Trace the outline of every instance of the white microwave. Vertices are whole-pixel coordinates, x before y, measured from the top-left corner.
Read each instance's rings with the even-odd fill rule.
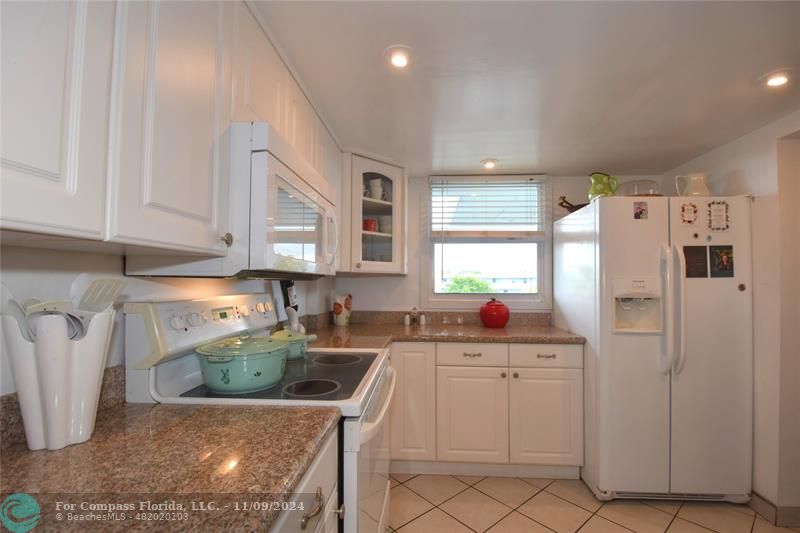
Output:
[[[335,274],[336,257],[338,250],[338,231],[334,189],[296,150],[267,123],[235,123],[230,126],[231,167],[229,197],[229,211],[231,243],[226,256],[217,258],[180,257],[159,255],[128,255],[126,263],[126,275],[160,276],[268,278],[310,278]]]

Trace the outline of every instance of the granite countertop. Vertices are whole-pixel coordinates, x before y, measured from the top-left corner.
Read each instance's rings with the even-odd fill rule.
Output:
[[[286,501],[320,450],[327,437],[337,426],[341,411],[330,407],[191,406],[124,404],[99,412],[92,440],[55,451],[29,451],[23,443],[2,451],[0,487],[2,493],[23,492],[34,495],[42,509],[42,524],[50,528],[113,530],[130,528],[175,530],[176,522],[127,523],[115,522],[55,523],[55,501],[126,502],[178,500]],[[188,529],[201,523],[218,531],[248,528],[264,530],[281,514],[279,510],[244,513],[223,509],[215,512],[205,511],[189,512],[189,522],[181,523]]]
[[[346,327],[327,326],[314,331],[318,336],[318,340],[309,346],[316,348],[385,348],[392,342],[462,342],[513,343],[548,344],[584,344],[585,338],[550,326],[529,326],[517,325],[504,328],[488,328],[477,325],[469,325],[439,324],[423,326],[412,326],[381,324],[352,324]]]

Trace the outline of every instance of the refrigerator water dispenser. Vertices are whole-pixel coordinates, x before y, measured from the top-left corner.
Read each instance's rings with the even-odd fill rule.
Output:
[[[613,283],[614,309],[613,331],[620,333],[662,333],[662,308],[660,278],[643,278],[616,278]]]

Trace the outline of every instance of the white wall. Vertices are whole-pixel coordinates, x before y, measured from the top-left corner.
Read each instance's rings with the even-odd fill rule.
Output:
[[[781,341],[779,446],[778,499],[776,503],[780,506],[800,506],[800,327],[800,245],[800,212],[797,207],[800,203],[800,131],[778,142],[778,185],[781,233],[780,256],[781,280]]]
[[[122,277],[124,259],[120,256],[14,247],[3,247],[0,251],[0,279],[20,302],[35,297],[42,300],[67,299],[74,279],[82,272],[94,276]],[[137,278],[127,277],[128,284],[119,301],[172,298],[178,299],[198,298],[224,294],[257,293],[269,290],[268,282],[257,280],[229,280],[158,278]],[[331,280],[324,279],[316,281],[297,282],[298,299],[302,314],[315,314],[328,309]],[[107,367],[122,364],[124,360],[124,332],[122,314],[118,313],[112,338]],[[3,333],[0,329],[0,394],[7,394],[15,390],[2,337]]]
[[[338,294],[352,293],[354,310],[406,311],[416,307],[421,309],[421,272],[427,272],[429,268],[423,246],[427,245],[428,234],[425,224],[427,217],[427,198],[428,176],[409,178],[407,251],[408,257],[408,274],[404,276],[371,276],[338,274],[334,282],[334,292]],[[560,196],[565,196],[573,205],[588,202],[589,179],[585,176],[551,176],[551,185],[554,220],[563,217],[567,212],[556,205]],[[645,176],[620,176],[620,183],[642,178]]]
[[[753,257],[754,344],[755,350],[754,373],[755,377],[754,392],[754,490],[773,503],[778,503],[779,453],[779,424],[781,380],[781,231],[781,222],[777,160],[777,143],[779,138],[800,130],[800,111],[796,111],[770,124],[684,164],[661,177],[662,188],[674,194],[673,176],[693,172],[710,172],[709,188],[714,195],[754,194],[755,198],[752,211]],[[798,205],[795,198],[794,209]],[[799,501],[790,505],[800,505]]]

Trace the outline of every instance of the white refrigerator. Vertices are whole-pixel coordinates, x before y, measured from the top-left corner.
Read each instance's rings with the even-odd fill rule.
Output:
[[[585,337],[585,458],[581,476],[599,498],[666,498],[747,501],[751,490],[753,385],[752,296],[750,197],[612,197],[599,199],[554,223],[554,325]]]

